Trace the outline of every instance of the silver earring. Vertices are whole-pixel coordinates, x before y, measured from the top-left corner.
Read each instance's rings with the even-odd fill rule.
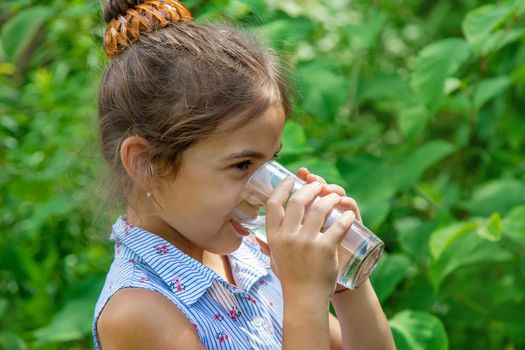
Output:
[[[151,199],[152,197],[152,193],[148,191],[146,194],[147,198]]]

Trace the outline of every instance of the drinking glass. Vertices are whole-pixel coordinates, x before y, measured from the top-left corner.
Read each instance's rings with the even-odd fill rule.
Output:
[[[338,248],[338,254],[339,262],[337,282],[350,289],[355,289],[372,274],[381,256],[385,245],[379,238],[360,222],[356,220],[347,232]],[[276,161],[270,161],[255,172],[248,181],[245,188],[246,200],[250,203],[260,207],[257,217],[248,217],[246,213],[238,212],[238,219],[243,226],[261,240],[267,243],[265,225],[266,220],[264,205],[275,187],[288,176],[293,176],[295,180],[293,188],[290,192],[290,196],[307,183],[300,179]],[[338,208],[334,208],[325,221],[322,229],[326,229],[344,212]],[[314,201],[319,200],[319,196]]]

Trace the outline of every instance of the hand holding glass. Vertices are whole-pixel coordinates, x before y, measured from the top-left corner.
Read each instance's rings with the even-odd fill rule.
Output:
[[[350,289],[355,289],[370,276],[375,268],[384,248],[384,243],[360,222],[356,220],[345,235],[338,249],[339,263],[337,282]],[[289,195],[296,192],[306,183],[275,161],[270,161],[254,173],[246,184],[245,190],[248,195],[247,200],[256,203],[265,204],[275,187],[288,176],[293,176],[295,180],[294,186]],[[266,237],[264,207],[261,207],[261,211],[256,218],[241,218],[241,224],[263,242],[267,242]],[[343,211],[335,207],[324,222],[323,228],[327,229]]]

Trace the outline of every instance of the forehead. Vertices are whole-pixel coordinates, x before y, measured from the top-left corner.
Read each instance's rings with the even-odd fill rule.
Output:
[[[199,159],[203,157],[217,159],[222,159],[233,153],[245,150],[251,150],[272,156],[279,146],[281,142],[281,136],[285,121],[284,109],[280,106],[275,106],[268,109],[261,115],[249,121],[237,128],[231,130],[231,126],[239,122],[235,118],[221,125],[217,131],[206,139],[200,141],[185,152],[187,157],[191,159]]]

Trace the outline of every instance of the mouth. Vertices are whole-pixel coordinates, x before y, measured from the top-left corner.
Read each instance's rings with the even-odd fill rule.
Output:
[[[232,220],[230,220],[231,223],[236,232],[242,237],[245,237],[249,235],[250,233],[248,230],[243,227],[242,226],[239,222]]]

